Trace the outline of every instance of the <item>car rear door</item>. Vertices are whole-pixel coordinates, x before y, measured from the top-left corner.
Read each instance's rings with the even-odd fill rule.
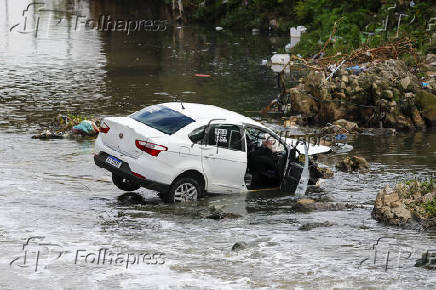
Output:
[[[205,142],[201,145],[203,170],[208,182],[208,191],[218,193],[236,193],[245,190],[245,185],[244,178],[247,167],[247,157],[244,133],[241,127],[233,124],[216,123],[208,126],[205,137]]]

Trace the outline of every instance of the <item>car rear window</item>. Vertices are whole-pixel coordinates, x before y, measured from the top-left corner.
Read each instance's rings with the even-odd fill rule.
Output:
[[[166,134],[173,134],[182,128],[195,121],[191,118],[186,116],[181,113],[162,105],[154,105],[145,108],[137,112],[133,113],[130,117],[148,126],[158,130]]]

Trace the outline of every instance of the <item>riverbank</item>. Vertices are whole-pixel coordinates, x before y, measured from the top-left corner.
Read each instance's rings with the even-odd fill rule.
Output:
[[[330,56],[340,52],[345,53],[364,45],[375,47],[391,39],[406,36],[411,37],[416,47],[423,53],[436,53],[434,43],[429,43],[429,39],[434,38],[432,29],[427,29],[428,22],[434,15],[436,8],[430,1],[409,1],[399,0],[387,3],[383,1],[360,1],[356,2],[317,0],[299,1],[287,0],[271,1],[233,0],[210,2],[199,0],[184,0],[182,5],[185,22],[213,26],[218,26],[231,30],[261,31],[271,33],[285,33],[289,35],[290,27],[304,26],[308,29],[302,36],[301,41],[292,52],[306,57],[311,56],[320,51],[323,47],[325,42],[329,40],[329,45],[324,47],[326,55]],[[173,8],[177,12],[177,1],[173,1]]]
[[[306,60],[293,56],[294,61],[287,63],[291,67],[296,64],[306,66],[310,72],[294,87],[286,89],[286,81],[282,81],[283,92],[275,103],[282,112],[303,120],[308,124],[321,126],[342,119],[356,122],[361,127],[386,128],[393,128],[406,131],[425,130],[436,126],[436,55],[429,54],[424,57],[419,57],[410,46],[393,46],[382,47],[375,51],[371,49],[365,50],[361,49],[350,55],[343,57],[342,61],[322,63],[323,60]],[[407,64],[402,59],[393,58],[393,54],[405,54],[409,51],[419,61],[413,65]],[[382,50],[386,51],[382,54],[375,54]],[[288,68],[284,67],[283,72]]]

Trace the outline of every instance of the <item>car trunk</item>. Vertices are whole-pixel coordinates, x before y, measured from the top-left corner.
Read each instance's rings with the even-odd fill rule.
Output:
[[[135,144],[135,140],[141,140],[150,142],[152,138],[160,137],[164,135],[163,133],[157,130],[139,122],[129,117],[110,117],[102,119],[102,127],[106,126],[110,128],[106,134],[102,132],[99,134],[101,139],[104,144],[113,150],[136,159],[141,155],[142,151],[137,148]]]

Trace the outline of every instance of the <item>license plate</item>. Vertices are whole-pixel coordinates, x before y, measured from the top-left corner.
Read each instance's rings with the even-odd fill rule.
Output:
[[[122,161],[112,156],[108,156],[106,159],[106,163],[108,163],[117,168],[120,168],[122,164]]]

